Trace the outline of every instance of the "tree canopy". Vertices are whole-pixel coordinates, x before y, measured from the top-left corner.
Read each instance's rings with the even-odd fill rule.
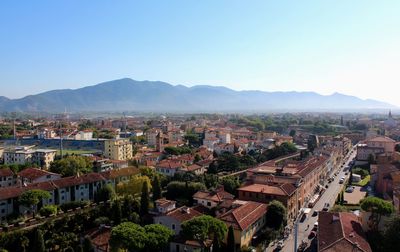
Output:
[[[221,244],[225,238],[227,231],[226,224],[222,221],[213,217],[207,215],[203,215],[194,218],[190,220],[183,222],[181,226],[182,228],[181,234],[187,239],[194,239],[204,241],[208,239],[214,240],[214,238]]]
[[[117,194],[122,195],[138,195],[142,192],[142,188],[144,181],[145,183],[146,181],[148,190],[151,190],[152,186],[149,177],[145,176],[135,176],[127,183],[118,183],[116,189]]]
[[[42,190],[38,189],[31,189],[33,190],[29,190],[22,193],[19,198],[19,203],[27,207],[30,207],[35,206],[43,199],[49,199],[51,196],[49,192],[47,191]]]
[[[394,210],[392,203],[376,197],[367,197],[362,200],[360,205],[362,210],[369,212],[371,212],[370,223],[370,228],[373,230],[378,230],[378,226],[380,222],[382,215],[390,215]]]
[[[266,224],[267,226],[276,230],[280,230],[282,227],[286,225],[286,217],[287,215],[285,206],[280,202],[275,200],[274,200],[270,202],[268,206],[268,210],[266,214]]]
[[[74,176],[78,174],[79,173],[88,173],[93,171],[93,163],[88,157],[71,155],[55,161],[51,163],[50,167],[50,171],[56,173],[61,174],[63,177],[68,176]]]

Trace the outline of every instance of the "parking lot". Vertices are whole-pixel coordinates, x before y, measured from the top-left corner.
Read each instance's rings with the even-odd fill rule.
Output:
[[[354,186],[354,191],[350,193],[345,192],[344,195],[344,200],[347,201],[348,204],[358,204],[361,199],[365,198],[365,197],[367,193],[366,187],[364,187]]]

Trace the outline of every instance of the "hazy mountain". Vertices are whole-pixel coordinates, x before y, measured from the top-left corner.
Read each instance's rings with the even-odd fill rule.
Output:
[[[66,109],[71,112],[88,111],[141,111],[164,112],[207,112],[252,111],[256,112],[280,110],[304,111],[341,110],[387,109],[396,107],[387,103],[373,100],[363,100],[356,97],[337,93],[325,96],[312,92],[273,92],[251,91],[235,91],[225,87],[200,85],[191,87],[180,85],[174,86],[165,82],[153,81],[137,81],[125,78],[73,90],[69,89],[49,91],[35,95],[30,95],[20,99],[9,99],[5,97],[0,97],[0,111],[37,111],[60,112]]]

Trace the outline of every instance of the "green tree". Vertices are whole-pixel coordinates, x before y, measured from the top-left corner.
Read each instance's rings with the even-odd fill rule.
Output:
[[[116,197],[116,194],[113,187],[110,185],[108,184],[102,187],[98,190],[96,192],[94,196],[94,201],[98,203],[98,202],[112,200]]]
[[[296,130],[292,129],[289,134],[292,138],[293,137],[296,135]]]
[[[148,214],[149,206],[149,191],[148,184],[147,182],[143,182],[142,189],[141,198],[140,211],[140,215],[143,216],[147,214]]]
[[[55,205],[45,205],[47,206],[43,206],[39,211],[39,213],[42,217],[43,216],[47,217],[53,214],[57,214],[57,206]]]
[[[227,251],[236,252],[236,246],[235,242],[234,231],[233,226],[230,226],[228,230],[227,245]]]
[[[52,172],[61,174],[63,177],[68,176],[74,176],[78,174],[79,173],[88,173],[93,171],[93,162],[87,157],[71,155],[55,161],[51,163],[50,167],[50,171]]]
[[[276,230],[280,230],[282,227],[286,225],[286,220],[287,212],[285,207],[281,202],[274,200],[270,202],[268,206],[268,210],[266,214],[266,226],[272,228]]]
[[[161,184],[158,176],[155,176],[153,182],[153,187],[152,185],[153,192],[153,196],[152,194],[153,201],[155,201],[161,198],[162,194],[161,189],[162,191],[161,186]]]
[[[114,200],[112,204],[111,210],[112,218],[113,222],[114,220],[114,224],[118,224],[121,223],[122,215],[122,213],[121,204],[119,200]]]
[[[400,246],[400,241],[399,237],[400,231],[400,217],[399,215],[395,215],[389,219],[385,226],[385,229],[383,234],[384,240],[384,251],[391,252],[396,252],[399,250]]]
[[[93,252],[94,250],[93,244],[92,243],[90,237],[86,236],[85,235],[83,242],[83,251],[86,252]]]
[[[146,234],[146,250],[150,252],[155,251],[163,251],[163,250],[169,243],[173,237],[174,236],[174,232],[170,229],[162,225],[158,224],[149,224],[151,225],[147,225],[144,227]]]
[[[132,178],[126,183],[121,182],[117,184],[116,189],[117,194],[120,195],[126,196],[127,195],[138,196],[140,195],[142,191],[143,183],[147,183],[148,189],[151,190],[151,180],[146,176],[135,176]]]
[[[232,193],[230,194],[236,195],[237,189],[238,188],[240,187],[240,183],[238,179],[234,177],[230,176],[229,177],[225,177],[221,180],[221,184],[224,186],[224,190],[227,192]]]
[[[19,200],[18,200],[20,204],[29,208],[32,209],[33,213],[33,217],[34,216],[37,208],[37,205],[44,199],[49,199],[51,196],[49,192],[47,191],[42,190],[38,189],[32,189],[34,190],[30,190],[26,191],[20,195]]]
[[[35,234],[34,251],[37,252],[45,252],[45,246],[44,242],[43,235],[42,231],[40,229],[36,229]]]
[[[367,197],[362,200],[360,205],[362,210],[369,212],[371,212],[370,221],[370,228],[374,231],[378,230],[378,226],[380,222],[383,215],[390,215],[394,210],[392,203],[376,197]]]
[[[337,205],[333,206],[330,210],[330,212],[336,212],[334,213],[341,212],[348,212],[347,208],[341,205]]]
[[[112,251],[119,251],[119,249],[124,249],[130,251],[143,251],[146,245],[147,239],[146,233],[144,228],[139,225],[129,222],[124,222],[112,228],[110,238],[110,246]]]
[[[193,239],[202,241],[206,241],[208,239],[214,240],[215,237],[219,244],[222,244],[223,241],[227,232],[227,228],[224,222],[220,220],[207,215],[203,215],[194,218],[190,220],[183,222],[181,226],[182,229],[181,234],[187,239]]]

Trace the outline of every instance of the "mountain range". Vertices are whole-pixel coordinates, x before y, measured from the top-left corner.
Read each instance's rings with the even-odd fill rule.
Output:
[[[110,112],[127,111],[150,112],[256,112],[279,111],[352,111],[378,109],[396,109],[393,105],[380,101],[368,99],[364,100],[356,97],[337,93],[330,95],[323,95],[313,92],[275,92],[253,91],[237,91],[221,86],[215,86],[199,85],[191,87],[180,85],[173,85],[158,81],[139,81],[125,78],[76,89],[70,89],[54,90],[24,97],[19,99],[9,99],[0,95],[0,111],[43,112],[61,112],[66,109],[70,112]]]

